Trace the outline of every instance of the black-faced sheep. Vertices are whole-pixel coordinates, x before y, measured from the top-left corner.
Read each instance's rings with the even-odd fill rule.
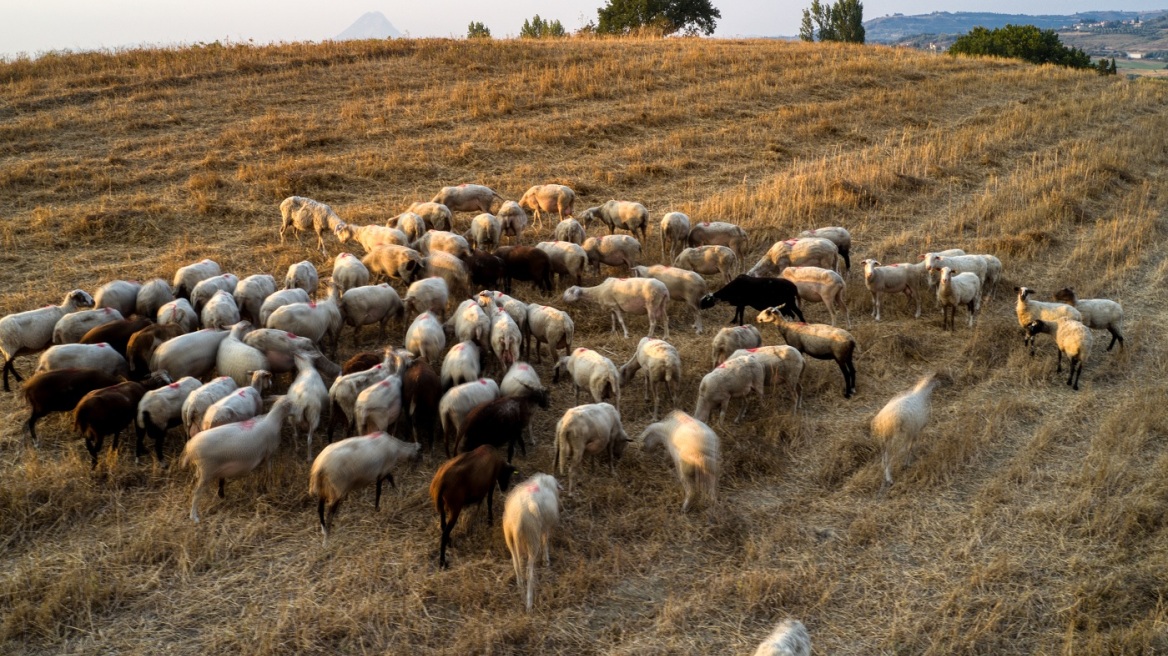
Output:
[[[784,313],[803,322],[804,318],[796,302],[798,297],[798,289],[795,283],[784,279],[757,277],[745,274],[741,274],[717,291],[702,298],[699,305],[704,310],[716,305],[719,300],[735,307],[735,314],[730,324],[744,324],[744,311],[747,306],[760,311],[773,307],[784,306]]]

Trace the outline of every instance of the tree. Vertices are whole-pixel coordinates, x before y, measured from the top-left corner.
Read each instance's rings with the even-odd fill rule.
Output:
[[[863,4],[858,0],[837,0],[831,4],[824,4],[817,0],[813,0],[811,6],[804,10],[800,31],[800,38],[805,41],[828,41],[858,43],[865,43],[866,31],[863,25]]]
[[[491,34],[490,29],[481,22],[472,21],[468,26],[467,35],[468,39],[480,38],[491,39]]]
[[[1117,71],[1114,57],[1109,60],[1105,58],[1101,58],[1096,62],[1095,67],[1096,71],[1101,75],[1115,75]]]
[[[642,28],[655,29],[666,35],[681,32],[687,35],[705,34],[709,36],[715,31],[717,19],[721,18],[720,11],[712,5],[711,0],[608,0],[606,6],[598,9],[599,20],[597,28],[598,33],[617,34],[626,34]]]
[[[526,20],[520,31],[520,38],[557,38],[566,36],[566,31],[559,20],[549,22],[543,19],[537,14],[530,20]]]
[[[1064,46],[1053,29],[1042,30],[1032,25],[1007,25],[993,30],[982,27],[977,27],[957,39],[947,52],[951,54],[977,55],[1020,59],[1037,64],[1051,63],[1068,67],[1085,69],[1092,67],[1089,56],[1081,49]]]

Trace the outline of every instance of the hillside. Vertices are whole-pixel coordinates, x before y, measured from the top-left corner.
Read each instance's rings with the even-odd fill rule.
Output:
[[[1008,14],[988,12],[945,12],[938,11],[927,14],[908,15],[898,14],[877,17],[864,22],[867,41],[878,43],[896,43],[911,37],[923,34],[946,35],[961,35],[979,26],[991,29],[1003,27],[1008,24],[1021,25],[1035,25],[1041,29],[1068,30],[1081,23],[1116,22],[1139,20],[1147,21],[1163,15],[1164,11],[1145,12],[1101,11],[1084,12],[1067,15],[1042,15]]]
[[[721,426],[722,468],[717,504],[682,515],[680,487],[664,456],[631,445],[612,477],[603,463],[586,468],[551,540],[551,567],[540,567],[535,612],[525,614],[499,526],[470,511],[455,531],[449,571],[437,570],[438,520],[426,493],[441,451],[396,476],[375,514],[371,489],[344,504],[327,548],[322,548],[303,445],[288,435],[271,471],[227,483],[225,500],[204,497],[198,526],[189,521],[191,472],[135,463],[126,434],[118,457],[104,454],[96,472],[66,416],[42,420],[35,451],[22,433],[27,410],[16,394],[0,398],[0,652],[8,654],[108,653],[745,654],[788,614],[808,625],[817,654],[1151,654],[1168,652],[1168,446],[1165,235],[1168,86],[1006,61],[934,57],[913,50],[767,41],[571,39],[557,42],[406,40],[80,54],[0,64],[0,190],[5,198],[0,315],[58,302],[67,290],[121,278],[170,277],[178,266],[209,256],[237,274],[274,273],[306,258],[327,274],[340,247],[330,236],[325,259],[310,238],[279,244],[277,205],[291,193],[326,201],[351,224],[380,223],[445,185],[477,181],[516,199],[532,184],[557,181],[578,191],[578,210],[615,197],[642,201],[654,216],[645,259],[659,262],[656,221],[667,211],[739,223],[751,233],[750,263],[774,241],[815,226],[846,225],[854,236],[847,297],[858,352],[858,396],[845,401],[834,363],[808,360],[803,410],[793,416],[785,389],[769,389],[741,423]],[[1005,281],[972,328],[945,332],[930,298],[917,320],[900,297],[885,300],[885,322],[873,323],[858,261],[911,262],[926,250],[954,247],[996,254],[1005,265]],[[1066,387],[1049,338],[1031,358],[1021,344],[1011,288],[1033,286],[1044,300],[1062,286],[1124,303],[1127,348],[1110,352],[1098,331],[1077,394]],[[882,496],[880,454],[867,429],[873,413],[929,370],[945,375],[916,456]],[[689,312],[673,305],[671,338],[685,358],[679,405],[692,411],[714,330],[732,318],[725,305],[706,312],[706,335],[692,335]],[[550,410],[537,412],[522,472],[551,471],[553,427],[574,396],[546,359],[538,367],[554,395]],[[620,365],[630,357],[647,321],[630,316],[630,339],[610,335],[607,315],[573,305],[577,345],[599,349]],[[651,420],[637,379],[621,395],[626,431],[635,438]],[[563,308],[562,299],[517,283],[515,295]],[[822,305],[806,304],[809,321],[827,320]],[[346,329],[338,359],[356,351]],[[174,432],[166,456],[177,460],[180,448]],[[23,357],[16,367],[31,374],[35,358]],[[782,341],[768,325],[763,343]],[[547,225],[524,240],[547,239]]]

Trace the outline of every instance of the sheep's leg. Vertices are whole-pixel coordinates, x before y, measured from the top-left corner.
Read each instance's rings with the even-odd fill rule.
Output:
[[[448,568],[446,556],[446,550],[450,542],[450,533],[456,521],[459,513],[453,512],[449,522],[447,518],[445,505],[441,503],[439,505],[441,534],[440,541],[440,558],[439,563],[441,568]]]
[[[694,326],[696,334],[700,334],[703,332],[703,328],[701,316],[700,306],[696,304],[691,305],[694,311],[695,315],[695,321]]]
[[[200,520],[197,509],[199,495],[205,485],[205,481],[200,478],[195,487],[192,496],[192,502],[190,514],[190,518],[197,524]]]
[[[307,458],[310,463],[312,460],[312,446],[314,433],[319,425],[319,413],[314,417],[311,411],[308,418],[307,443]]]
[[[1122,335],[1113,328],[1111,327],[1107,327],[1112,336],[1112,339],[1108,346],[1106,350],[1110,351],[1117,341],[1119,342],[1121,350],[1124,348],[1123,339]]]
[[[104,435],[99,434],[91,440],[87,435],[86,441],[86,445],[91,457],[91,468],[96,469],[98,459],[98,455],[104,442]]]
[[[618,321],[623,332],[624,338],[627,339],[628,337],[628,330],[623,318],[623,314],[619,308],[614,308],[613,312],[616,319]],[[649,332],[652,334],[652,324]],[[614,330],[615,333],[615,327]]]
[[[1059,348],[1057,356],[1057,365],[1056,372],[1061,374],[1061,363],[1063,354],[1061,348]]]
[[[683,513],[687,512],[693,496],[693,484],[688,477],[683,477],[682,481],[684,493],[685,495],[682,508]]]
[[[914,318],[919,318],[921,314],[921,296],[913,291],[911,286],[906,286],[905,291],[907,296],[915,301],[916,307]]]
[[[549,543],[550,531],[546,529],[541,533],[541,542],[544,559],[544,563],[545,567],[550,567],[550,554]]]
[[[870,314],[873,316],[875,321],[880,321],[880,294],[874,291],[870,292],[872,298],[873,304],[872,310]]]
[[[28,420],[27,425],[35,448],[39,448],[39,441],[35,429],[36,421],[43,416],[33,411]]]

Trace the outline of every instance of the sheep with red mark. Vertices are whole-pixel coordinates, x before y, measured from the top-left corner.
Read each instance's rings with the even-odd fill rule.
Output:
[[[319,287],[320,276],[316,268],[308,259],[289,265],[284,280],[284,289],[304,289],[311,297],[315,295]]]
[[[589,261],[593,266],[596,275],[600,275],[600,268],[602,264],[615,267],[623,267],[631,272],[632,267],[636,266],[641,255],[641,244],[635,238],[625,235],[608,235],[597,238],[592,237],[585,240],[581,247],[585,252]]]
[[[509,314],[525,337],[529,335],[528,308],[527,304],[502,292],[483,290],[478,293],[475,298],[479,305],[486,313],[488,317],[494,315],[493,307],[500,307]]]
[[[182,425],[182,407],[187,398],[203,384],[198,379],[188,376],[162,387],[148,391],[138,403],[136,422],[136,455],[145,452],[144,437],[148,436],[153,440],[155,461],[164,467],[168,465],[163,460],[163,451],[166,435],[171,429]]]
[[[281,307],[295,303],[307,303],[312,300],[307,291],[298,288],[275,291],[264,298],[260,307],[257,326],[265,326],[272,313]]]
[[[54,327],[61,318],[82,308],[93,307],[94,300],[87,292],[77,289],[68,293],[60,305],[7,315],[0,320],[0,354],[4,358],[3,369],[4,391],[10,391],[9,380],[10,372],[18,383],[24,379],[15,368],[14,363],[17,356],[37,353],[49,347],[52,342]]]
[[[641,433],[640,440],[643,452],[649,453],[662,446],[670,456],[685,493],[681,512],[686,512],[697,497],[704,496],[712,503],[716,502],[716,491],[719,469],[720,447],[717,435],[707,424],[679,410],[675,410],[662,421],[651,424]]]
[[[585,455],[598,456],[606,453],[611,475],[615,475],[615,460],[621,456],[630,440],[622,425],[620,412],[609,403],[596,403],[578,406],[568,409],[557,422],[555,432],[555,450],[553,465],[561,476],[567,471],[569,496],[573,495],[576,476]]]
[[[21,392],[30,409],[30,415],[26,424],[34,445],[39,447],[39,441],[35,429],[36,423],[42,418],[54,412],[72,412],[81,398],[93,390],[111,386],[123,381],[120,377],[95,369],[68,368],[34,374],[23,384]]]
[[[703,222],[693,225],[687,236],[687,245],[692,248],[707,246],[722,246],[730,248],[738,258],[741,258],[747,245],[747,234],[744,229],[737,225],[726,222]]]
[[[378,431],[388,431],[392,427],[396,430],[396,425],[402,415],[401,379],[399,375],[391,375],[373,384],[361,391],[354,406],[354,412],[358,432],[363,434]]]
[[[644,369],[646,385],[644,398],[647,401],[651,392],[653,398],[653,422],[658,419],[660,396],[660,385],[664,385],[674,404],[677,404],[678,388],[681,381],[682,369],[681,359],[677,349],[666,341],[644,337],[640,341],[634,354],[629,361],[619,368],[621,387],[626,386],[631,382],[638,371]]]
[[[500,372],[504,371],[521,356],[521,351],[524,340],[523,334],[517,324],[506,311],[501,308],[496,308],[496,313],[491,317],[490,345],[496,361],[500,364]]]
[[[442,389],[445,390],[457,385],[476,380],[481,376],[481,348],[473,341],[467,340],[454,345],[447,353],[443,360],[440,379]]]
[[[217,292],[226,291],[228,295],[234,301],[232,295],[238,284],[239,280],[237,276],[229,272],[200,281],[194,288],[190,295],[190,303],[201,317],[204,307]]]
[[[199,432],[221,425],[242,421],[260,414],[263,408],[263,394],[271,386],[271,372],[260,370],[251,373],[251,377],[248,385],[242,386],[208,406],[203,415],[199,428]]]
[[[595,404],[609,398],[613,398],[615,407],[620,408],[621,380],[618,370],[610,359],[591,349],[579,347],[571,355],[560,358],[553,367],[553,383],[558,383],[562,371],[571,376],[575,393],[575,405],[580,405],[580,389],[588,389]]]
[[[450,294],[464,298],[470,295],[470,275],[466,265],[462,260],[448,253],[440,251],[433,251],[427,257],[423,258],[424,264],[423,272],[427,279],[437,278],[444,281]]]
[[[224,290],[220,290],[213,295],[203,307],[201,314],[201,322],[204,328],[213,329],[223,329],[228,328],[240,321],[240,312],[232,294]]]
[[[726,246],[714,245],[686,248],[677,255],[673,262],[673,266],[678,268],[692,271],[704,275],[712,275],[721,274],[727,283],[731,282],[731,277],[738,267],[738,259],[733,250]]]
[[[51,347],[40,355],[35,373],[70,368],[89,368],[101,370],[116,376],[128,376],[129,370],[127,360],[107,343],[96,344],[64,344]],[[165,367],[152,367],[156,371]]]
[[[477,406],[497,399],[500,395],[500,386],[493,380],[481,378],[476,381],[458,385],[445,392],[440,400],[438,414],[443,435],[445,451],[449,458],[451,452],[451,437],[456,442],[467,414]]]
[[[327,440],[331,443],[336,425],[343,422],[350,431],[356,432],[355,417],[356,419],[355,407],[359,394],[370,386],[386,378],[405,366],[401,356],[391,348],[387,347],[382,362],[368,369],[344,375],[335,379],[329,388],[330,418]]]
[[[442,325],[436,317],[430,312],[424,312],[417,316],[406,331],[404,342],[404,347],[416,357],[420,357],[430,362],[437,362],[445,348],[446,340]]]
[[[442,277],[428,277],[413,282],[409,287],[403,301],[405,313],[412,315],[428,312],[444,321],[450,292],[447,282]]]
[[[266,274],[255,274],[240,280],[233,293],[233,297],[239,310],[240,318],[248,321],[254,325],[262,325],[261,310],[265,300],[276,292],[276,283],[273,276]]]
[[[450,535],[463,509],[468,505],[480,503],[485,498],[487,502],[487,526],[493,525],[493,497],[496,484],[504,494],[510,489],[512,475],[517,471],[494,448],[485,445],[470,452],[460,454],[444,463],[436,472],[430,486],[430,497],[440,517],[440,567],[447,568],[446,550],[451,543]]]
[[[135,420],[138,404],[147,391],[156,389],[172,382],[170,378],[164,371],[158,371],[142,382],[127,381],[91,391],[80,399],[73,411],[73,428],[85,438],[87,449],[91,455],[92,467],[96,467],[98,456],[106,436],[114,436],[113,448],[116,449],[120,433]]]
[[[551,292],[553,288],[552,281],[552,267],[549,256],[544,252],[534,247],[522,246],[503,246],[495,251],[495,255],[501,258],[504,264],[504,291],[510,294],[512,280],[528,281],[534,284],[545,292]]]
[[[777,276],[789,266],[812,266],[830,270],[836,269],[839,252],[835,244],[827,239],[815,237],[791,239],[774,243],[768,251],[747,273],[753,276]]]
[[[573,321],[567,312],[548,306],[532,303],[527,305],[527,320],[528,334],[534,341],[534,360],[542,363],[541,345],[546,344],[548,348],[550,357],[554,361],[558,359],[558,350],[563,347],[566,357],[571,352],[575,329]],[[525,349],[530,357],[533,347],[529,345]]]
[[[149,364],[153,356],[154,351],[165,342],[184,333],[183,327],[178,324],[153,324],[141,329],[130,336],[126,346],[126,356],[131,374],[140,376],[149,370]]]
[[[322,255],[326,255],[324,240],[324,233],[333,232],[345,224],[330,206],[310,198],[298,196],[290,196],[283,200],[279,206],[281,217],[281,224],[279,232],[281,244],[285,243],[286,232],[290,228],[294,228],[298,240],[301,232],[312,230],[317,235],[317,245]]]
[[[137,296],[142,286],[138,281],[114,280],[99,287],[93,295],[95,303],[94,307],[98,309],[105,308],[116,310],[125,317],[129,317],[136,312],[137,302]],[[153,313],[142,316],[154,316]]]
[[[403,320],[405,309],[404,304],[397,292],[387,282],[376,285],[368,285],[352,287],[342,293],[338,306],[342,317],[343,325],[353,326],[353,344],[357,344],[361,326],[378,324],[378,341],[384,341],[387,325],[390,320],[399,321]]]
[[[165,342],[156,349],[151,358],[149,367],[151,371],[166,370],[176,377],[193,376],[199,379],[209,374],[216,364],[219,347],[229,335],[230,331],[210,330],[201,330],[191,333],[183,334]]]
[[[488,186],[466,183],[455,186],[444,186],[430,202],[444,204],[453,212],[490,212],[495,200],[504,201],[505,199]]]
[[[189,333],[199,329],[199,315],[187,299],[179,298],[160,307],[155,317],[158,324],[175,324],[181,326],[183,333]]]
[[[60,319],[53,328],[53,344],[64,344],[77,343],[89,330],[125,318],[119,311],[109,308],[85,310],[67,314]]]
[[[220,376],[198,387],[188,395],[183,402],[181,409],[181,422],[189,438],[200,432],[204,416],[208,408],[216,402],[238,389],[238,385],[230,377]]]
[[[305,337],[322,346],[327,343],[331,353],[335,356],[343,321],[339,305],[339,296],[337,286],[330,281],[328,285],[328,296],[322,301],[290,304],[276,309],[268,318],[265,327],[290,332],[299,336]]]
[[[647,314],[649,322],[648,336],[652,337],[659,323],[662,327],[664,339],[669,339],[669,327],[667,305],[670,297],[666,284],[654,279],[632,278],[624,279],[608,278],[601,284],[590,287],[572,286],[563,293],[563,299],[568,305],[584,301],[596,304],[610,311],[612,322],[612,332],[616,332],[616,327],[618,320],[627,340],[628,332],[623,315],[626,311],[631,314]]]
[[[693,416],[699,420],[708,422],[711,414],[720,408],[719,425],[723,425],[730,402],[738,398],[743,399],[741,409],[734,422],[739,422],[745,415],[750,404],[746,399],[752,393],[757,394],[760,407],[763,402],[764,394],[765,371],[761,361],[749,358],[740,358],[725,361],[703,377],[699,385],[697,402]]]
[[[209,259],[204,259],[199,262],[181,267],[175,273],[172,285],[174,297],[188,299],[198,283],[202,281],[223,274],[219,264]]]
[[[487,312],[477,303],[477,299],[468,299],[461,302],[452,317],[446,323],[444,327],[448,329],[453,328],[453,334],[456,342],[472,341],[482,349],[489,347],[492,321]],[[496,309],[489,306],[488,310]]]
[[[550,214],[554,212],[562,222],[565,216],[573,216],[576,193],[568,186],[557,184],[545,184],[530,187],[522,196],[518,204],[522,209],[533,213],[536,224],[542,224],[542,214]]]
[[[505,541],[510,552],[518,586],[522,592],[524,585],[523,569],[526,563],[526,610],[530,613],[534,601],[536,561],[542,552],[545,567],[550,566],[549,544],[550,532],[559,523],[559,497],[560,485],[553,476],[540,473],[533,476],[517,486],[506,498],[503,515],[503,530]]]

